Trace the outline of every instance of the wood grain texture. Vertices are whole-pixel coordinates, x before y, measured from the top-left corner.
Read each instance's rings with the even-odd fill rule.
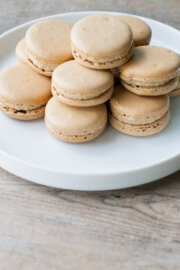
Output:
[[[123,190],[103,192],[78,192],[55,189],[29,183],[0,169],[0,270],[38,270],[43,269],[60,270],[90,270],[95,269],[102,270],[134,270],[138,269],[155,270],[173,270],[180,269],[180,171],[162,180],[144,186]],[[23,22],[43,16],[62,12],[84,10],[112,10],[137,14],[153,18],[169,24],[180,29],[180,0],[140,0],[136,1],[128,0],[121,1],[115,0],[98,1],[92,0],[50,0],[37,1],[33,0],[0,0],[0,33]]]

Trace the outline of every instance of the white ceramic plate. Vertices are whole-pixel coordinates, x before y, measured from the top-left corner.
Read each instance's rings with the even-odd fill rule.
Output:
[[[34,121],[26,122],[11,119],[0,113],[0,123],[1,127],[0,136],[0,166],[13,174],[34,182],[54,187],[78,190],[102,190],[123,188],[143,184],[163,177],[180,169],[180,96],[171,99],[171,121],[167,128],[159,134],[149,137],[141,138],[124,135],[109,126],[101,136],[94,141],[82,144],[70,144],[56,140],[47,131],[43,119]],[[0,70],[12,65],[16,64],[15,52],[15,47],[17,43],[24,35],[29,26],[35,22],[44,19],[48,17],[40,19],[24,24],[9,31],[0,36]],[[180,53],[180,32],[174,28],[153,20],[140,17],[148,23],[152,29],[153,34],[151,43],[157,45],[170,48]],[[77,12],[51,16],[47,19],[60,19],[74,23],[83,17],[98,12]]]

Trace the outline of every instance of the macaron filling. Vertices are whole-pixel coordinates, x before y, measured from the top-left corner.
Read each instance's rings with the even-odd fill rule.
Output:
[[[51,125],[51,121],[47,119],[49,118],[46,116],[45,118],[46,124],[48,127],[52,132],[56,132],[57,134],[66,136],[70,137],[69,136],[77,138],[78,137],[82,137],[86,136],[88,137],[92,135],[99,134],[99,132],[102,132],[105,128],[107,123],[104,124],[98,128],[94,130],[93,129],[90,131],[83,131],[82,133],[78,131],[78,133],[74,130],[75,131],[71,130],[72,131],[68,130],[65,130],[55,129],[53,125]]]
[[[17,114],[34,114],[39,113],[39,110],[44,111],[45,109],[46,103],[38,106],[30,105],[28,105],[24,106],[23,104],[19,105],[19,104],[10,105],[10,103],[6,101],[1,98],[0,99],[0,106],[2,110],[8,113]]]
[[[60,139],[67,142],[76,143],[81,142],[86,142],[91,140],[97,137],[105,130],[106,126],[105,124],[101,129],[100,129],[93,132],[88,133],[84,134],[73,134],[65,133],[59,130],[59,131],[53,129],[47,120],[45,118],[46,125],[48,129],[51,133],[54,136],[58,139]]]
[[[149,83],[145,82],[144,86],[142,82],[129,81],[121,79],[121,82],[124,87],[129,90],[138,94],[138,92],[140,92],[139,94],[155,95],[158,94],[166,94],[170,92],[174,89],[175,89],[178,83],[178,77],[176,77],[174,78],[163,82],[155,83]],[[144,93],[141,92],[144,91]]]
[[[107,59],[103,58],[104,59],[100,58],[97,61],[97,58],[92,56],[88,56],[82,52],[78,52],[78,51],[72,43],[72,53],[75,59],[79,60],[81,62],[87,63],[91,66],[95,66],[97,67],[101,66],[110,65],[113,67],[115,66],[116,67],[118,62],[123,62],[123,60],[126,61],[132,56],[133,50],[133,44],[131,44],[131,46],[129,50],[125,53],[120,56],[112,58]]]
[[[159,132],[164,129],[167,125],[169,121],[170,117],[169,111],[162,116],[162,117],[155,121],[150,123],[139,124],[135,124],[123,122],[120,121],[116,118],[110,113],[109,117],[111,125],[113,126],[120,131],[127,134],[137,136],[145,136],[152,135]]]
[[[133,117],[123,114],[122,115],[115,112],[111,112],[112,117],[116,119],[116,120],[125,124],[134,125],[146,125],[151,124],[158,121],[159,120],[165,116],[168,112],[168,107],[167,110],[165,113],[160,113],[160,112],[154,115],[148,116],[149,115],[143,116]]]
[[[52,87],[52,91],[53,95],[55,94],[57,96],[62,96],[69,99],[76,100],[82,100],[80,101],[86,100],[90,100],[96,98],[98,98],[109,93],[109,92],[112,93],[113,91],[114,86],[113,88],[113,86],[104,91],[102,90],[100,93],[96,94],[94,92],[93,96],[92,94],[87,95],[86,93],[85,97],[83,94],[79,95],[81,94],[76,94],[65,91],[63,90],[65,89],[60,89],[55,86],[55,84],[53,84]]]
[[[51,74],[54,70],[59,64],[60,63],[56,63],[48,62],[50,63],[45,62],[42,60],[40,60],[35,56],[27,49],[26,50],[27,60],[34,66],[39,69],[43,72],[51,72]]]

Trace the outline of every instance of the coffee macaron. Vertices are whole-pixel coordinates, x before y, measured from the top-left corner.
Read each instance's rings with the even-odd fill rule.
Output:
[[[21,65],[17,66],[10,67],[0,73],[0,110],[4,113],[10,117],[21,120],[30,120],[39,118],[43,116],[45,111],[45,106],[47,102],[51,97],[51,81],[49,78],[39,74],[34,71],[27,66],[29,65]]]
[[[172,97],[180,95],[180,76],[178,82],[178,83],[176,87],[173,91],[169,93],[169,96]]]
[[[106,105],[102,104],[97,106],[89,107],[77,107],[69,106],[57,101],[53,96],[47,104],[45,114],[45,121],[47,128],[51,134],[60,140],[68,142],[79,143],[89,141],[99,136],[104,130],[106,126],[107,122],[107,112]]]
[[[26,54],[29,64],[35,71],[47,76],[51,76],[55,68],[59,65],[68,60],[72,59],[71,47],[70,40],[70,36],[72,24],[64,21],[58,20],[47,20],[41,21],[36,23],[30,27],[27,31],[25,36],[26,50]]]
[[[73,26],[71,34],[71,38],[72,52],[75,59],[81,64],[87,67],[94,69],[108,69],[116,67],[121,65],[129,60],[133,53],[133,46],[132,33],[130,27],[116,16],[104,14],[97,14],[95,15],[87,16],[79,21]]]
[[[18,43],[15,50],[17,59],[18,59],[18,64],[27,64],[28,60],[27,62],[27,58],[25,52],[25,39],[21,39]]]
[[[139,46],[148,45],[150,42],[152,34],[151,27],[150,29],[149,25],[142,20],[133,16],[125,15],[118,15],[118,17],[129,25],[132,31],[133,38],[134,44],[135,47]]]
[[[109,117],[111,125],[116,129],[121,132],[129,135],[136,136],[147,136],[155,134],[161,131],[166,127],[168,123],[170,118],[169,111],[169,97],[166,95],[155,97],[138,96],[132,93],[121,86],[117,87],[113,96],[110,101],[110,113]]]
[[[74,106],[85,107],[98,105],[104,103],[109,100],[113,93],[114,84],[114,80],[113,76],[111,72],[106,70],[95,70],[87,68],[81,65],[75,60],[67,61],[55,69],[53,73],[52,80],[52,93],[55,98],[59,101],[64,103],[68,105]]]
[[[169,93],[176,88],[178,81],[178,77],[177,77],[180,73],[180,56],[176,53],[168,49],[155,46],[142,46],[134,48],[134,56],[126,63],[119,68],[121,82],[125,88],[134,93],[138,95],[155,96],[161,95]]]

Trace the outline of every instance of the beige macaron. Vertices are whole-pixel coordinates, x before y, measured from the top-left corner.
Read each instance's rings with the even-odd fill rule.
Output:
[[[134,57],[122,66],[119,68],[120,74],[121,82],[125,88],[138,95],[156,96],[166,94],[170,92],[176,88],[178,80],[177,76],[180,74],[180,56],[176,53],[168,49],[155,46],[142,46],[134,48]]]
[[[54,97],[51,98],[46,107],[45,116],[45,120],[47,128],[53,136],[54,136],[58,139],[68,142],[78,143],[83,142],[89,141],[99,136],[104,130],[106,126],[107,122],[107,112],[106,105],[102,104],[97,106],[89,107],[75,107],[64,104],[57,101]]]
[[[33,69],[38,72],[44,74],[42,75],[51,76],[56,67],[66,61],[72,59],[71,47],[70,42],[70,36],[72,24],[64,21],[58,20],[44,20],[46,21],[41,21],[31,26],[27,31],[25,37],[26,49],[26,53],[28,62]]]
[[[147,23],[146,23],[142,20],[133,16],[123,15],[118,15],[120,19],[127,23],[130,27],[132,31],[133,38],[134,44],[135,47],[139,46],[148,45],[150,42],[152,33],[151,29]]]
[[[49,78],[39,74],[34,71],[26,65],[20,65],[16,66],[10,67],[0,73],[0,110],[7,115],[13,118],[21,120],[30,120],[39,118],[44,116],[46,102],[50,99],[51,95],[51,81]]]
[[[79,21],[73,26],[71,34],[72,52],[75,59],[85,66],[94,69],[107,69],[116,67],[121,65],[129,60],[132,55],[133,51],[133,46],[132,33],[130,27],[116,16],[104,14],[98,14],[94,15],[88,16]]]
[[[109,117],[111,125],[119,131],[126,134],[136,136],[147,136],[152,135],[159,132],[164,129],[167,125],[169,121],[170,116],[169,115],[169,97],[166,95],[155,97],[151,97],[139,96],[132,93],[128,91],[121,86],[117,87],[113,96],[110,101],[110,115]]]
[[[169,96],[172,97],[180,95],[180,76],[178,82],[178,83],[176,87],[173,91],[169,93]]]
[[[18,64],[27,64],[28,60],[27,62],[27,58],[25,52],[25,39],[21,39],[18,43],[15,50],[18,61]]]
[[[52,80],[52,93],[56,99],[64,103],[72,106],[76,106],[85,107],[98,105],[104,103],[109,100],[112,95],[114,86],[113,74],[109,71],[103,70],[95,70],[87,68],[81,65],[75,60],[70,61],[66,62],[61,65],[55,69],[53,73]]]

